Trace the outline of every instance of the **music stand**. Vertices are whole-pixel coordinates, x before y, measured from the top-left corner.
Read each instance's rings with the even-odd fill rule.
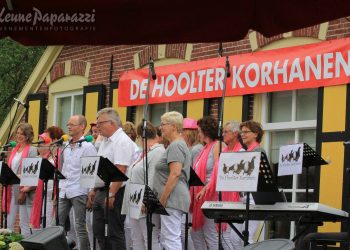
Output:
[[[305,182],[306,188],[306,202],[310,201],[309,200],[309,183],[308,179],[309,175],[309,167],[314,166],[325,165],[329,164],[328,163],[306,143],[303,143],[304,147],[303,148],[303,161],[302,168],[303,166],[306,170],[306,184]]]
[[[190,187],[199,186],[204,186],[204,184],[196,173],[192,167],[190,167],[190,175],[189,181],[188,183],[190,189]],[[189,223],[188,213],[186,213],[185,230],[185,250],[189,249],[188,248],[188,231],[189,229],[192,225],[192,223]]]
[[[261,152],[261,156],[259,168],[258,184],[257,188],[257,192],[252,192],[252,195],[255,201],[255,198],[265,204],[273,204],[279,202],[283,200],[283,196],[279,191],[276,183],[269,163],[266,154],[263,152]],[[249,236],[249,232],[248,228],[249,224],[249,214],[250,196],[250,192],[246,192],[246,212],[244,221],[245,223],[245,229],[241,234],[237,229],[232,223],[233,222],[228,222],[229,225],[244,242],[244,246],[248,245]]]
[[[4,206],[5,206],[4,216],[5,220],[5,224],[4,228],[7,228],[7,193],[8,185],[20,184],[20,180],[17,176],[7,164],[3,162],[0,163],[2,163],[1,168],[0,178],[0,182],[3,186],[5,194],[5,202]]]
[[[39,177],[43,182],[42,202],[42,206],[44,206],[43,213],[42,217],[41,217],[43,225],[43,228],[46,228],[46,224],[47,196],[47,184],[49,180],[53,180],[54,178],[55,172],[55,168],[48,160],[43,158],[41,164]],[[58,175],[58,179],[66,179],[62,174],[61,172],[57,170],[56,173]]]
[[[169,216],[169,215],[166,210],[162,205],[155,194],[154,193],[149,186],[145,185],[145,191],[143,199],[143,202],[147,208],[147,212],[151,214],[155,213],[156,214],[166,215]],[[148,201],[149,203],[149,204],[147,203]]]
[[[105,240],[104,245],[105,243],[105,249],[108,249],[107,246],[109,230],[108,229],[108,215],[109,207],[108,209],[109,199],[109,189],[111,182],[118,182],[127,181],[128,177],[123,173],[108,159],[104,157],[100,156],[99,166],[98,169],[97,174],[105,183],[106,200],[105,209]]]

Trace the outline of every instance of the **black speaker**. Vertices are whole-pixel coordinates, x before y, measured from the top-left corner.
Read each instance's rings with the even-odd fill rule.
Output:
[[[57,226],[52,226],[35,233],[21,241],[21,245],[23,246],[25,250],[70,250],[67,241],[63,227]]]

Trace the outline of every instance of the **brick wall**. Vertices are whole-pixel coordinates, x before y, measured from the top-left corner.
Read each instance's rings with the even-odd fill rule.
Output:
[[[157,46],[140,45],[134,46],[123,45],[115,46],[65,46],[54,66],[51,76],[56,76],[56,74],[62,74],[62,66],[65,60],[77,61],[72,64],[72,72],[82,74],[82,66],[80,62],[91,62],[89,84],[109,84],[110,64],[111,55],[114,55],[114,61],[113,65],[114,71],[112,77],[113,81],[118,80],[123,71],[134,69],[134,55],[139,52],[140,66],[147,64],[149,56],[157,59]],[[350,36],[350,19],[343,18],[329,22],[327,35],[327,40],[342,38]],[[191,60],[194,61],[217,57],[218,51],[219,43],[194,43]],[[243,40],[231,42],[223,42],[224,52],[222,56],[242,54],[252,52],[249,39],[247,35]],[[166,46],[166,57],[177,58],[184,58],[186,45],[184,44],[174,44]],[[292,32],[293,36],[298,37],[306,36],[311,37],[317,37],[319,25],[302,29]],[[263,46],[277,40],[283,39],[281,34],[270,38],[264,37],[258,33],[257,40],[259,46]],[[217,111],[217,101],[213,100],[210,114],[216,117]],[[47,92],[46,84],[43,84],[38,92]],[[107,86],[106,103],[108,103],[109,97],[109,89]],[[250,118],[252,114],[252,108],[250,109]],[[252,100],[249,105],[252,107]]]

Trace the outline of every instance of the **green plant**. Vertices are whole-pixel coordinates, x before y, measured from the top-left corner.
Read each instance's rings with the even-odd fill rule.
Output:
[[[0,250],[24,250],[24,249],[19,242],[23,239],[23,236],[22,235],[11,231],[12,230],[6,229],[0,229]]]

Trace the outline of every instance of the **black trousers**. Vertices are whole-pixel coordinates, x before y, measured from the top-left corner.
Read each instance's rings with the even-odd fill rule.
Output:
[[[122,250],[126,249],[125,235],[124,228],[125,215],[121,215],[121,210],[122,206],[125,187],[121,187],[116,194],[113,209],[109,209],[108,216],[108,231],[109,235],[107,248],[105,248],[105,239],[104,235],[105,229],[105,223],[104,219],[105,209],[105,191],[99,190],[97,191],[95,199],[93,206],[93,231],[98,243],[101,250]]]

